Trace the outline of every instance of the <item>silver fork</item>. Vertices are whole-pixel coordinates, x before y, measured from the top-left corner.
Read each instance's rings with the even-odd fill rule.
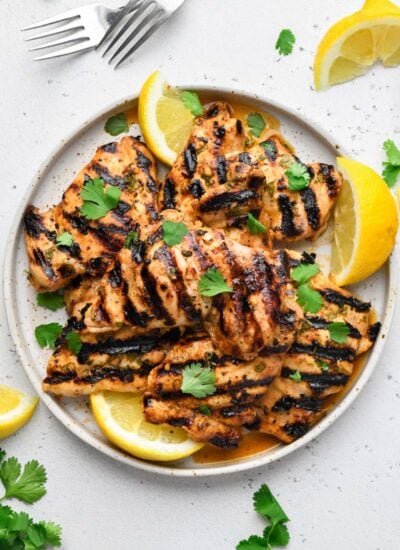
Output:
[[[41,20],[20,30],[27,31],[51,25],[61,24],[56,27],[26,39],[30,41],[55,36],[62,33],[69,33],[68,35],[39,45],[29,50],[34,51],[70,44],[66,47],[35,58],[35,60],[43,60],[89,50],[99,45],[106,32],[114,22],[122,10],[122,8],[112,9],[100,3],[93,3],[82,7],[66,11],[56,16]]]
[[[115,69],[120,65],[142,45],[157,29],[163,22],[167,19],[183,4],[184,0],[130,0],[115,19],[113,23],[107,31],[97,48],[111,40],[107,47],[103,53],[103,57],[108,53],[112,54],[108,62],[111,63],[119,56],[120,56],[115,65]]]

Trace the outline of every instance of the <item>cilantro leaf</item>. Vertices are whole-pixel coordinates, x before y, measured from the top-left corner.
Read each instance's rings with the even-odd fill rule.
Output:
[[[240,541],[236,547],[236,550],[267,550],[267,546],[264,538],[258,536],[252,535],[246,540],[244,540]]]
[[[338,343],[345,343],[350,332],[350,330],[346,323],[342,322],[333,322],[326,325],[329,332],[331,340]]]
[[[321,370],[324,372],[328,371],[330,367],[328,363],[324,361],[317,359],[316,360],[317,365],[321,368]]]
[[[289,519],[272,493],[267,485],[263,484],[258,491],[254,494],[253,499],[254,507],[255,511],[269,519],[271,523],[276,523],[285,522],[289,521]]]
[[[130,248],[130,246],[132,242],[137,240],[138,238],[138,233],[135,231],[131,231],[128,235],[124,244],[124,248]]]
[[[37,341],[42,348],[48,347],[55,350],[55,344],[57,339],[60,335],[62,331],[62,326],[58,323],[50,323],[48,324],[44,324],[37,326],[35,330],[35,334]]]
[[[204,110],[202,105],[198,96],[195,92],[187,91],[183,91],[181,94],[181,98],[184,105],[194,116],[201,116]]]
[[[28,514],[23,512],[19,513],[14,513],[10,519],[7,528],[10,532],[25,531],[27,530],[31,522]]]
[[[307,282],[302,284],[300,284],[297,290],[297,301],[302,308],[303,306],[304,312],[317,313],[322,307],[323,301],[320,293],[309,286]]]
[[[163,235],[163,240],[168,246],[172,246],[181,243],[184,237],[188,232],[187,226],[183,223],[166,220],[162,223]]]
[[[382,174],[382,176],[385,181],[389,187],[390,187],[394,186],[398,179],[400,175],[400,166],[393,165],[387,162],[383,162],[383,166],[384,168]]]
[[[292,53],[293,47],[296,40],[295,36],[290,29],[282,29],[275,45],[275,49],[282,55],[288,55]]]
[[[212,297],[225,292],[233,292],[233,290],[225,281],[221,273],[218,269],[214,268],[210,268],[200,279],[198,287],[201,295],[203,296]]]
[[[320,269],[318,264],[313,264],[305,263],[301,262],[300,264],[291,271],[291,278],[301,284],[305,283],[312,277],[319,273]]]
[[[80,336],[77,332],[69,332],[66,336],[67,345],[68,349],[77,355],[80,351],[82,347],[82,344]]]
[[[48,522],[40,521],[39,524],[45,529],[46,535],[47,543],[57,547],[61,546],[61,540],[62,528],[57,524],[52,522]]]
[[[387,160],[383,162],[383,168],[382,176],[385,181],[389,187],[392,187],[396,182],[400,175],[400,151],[396,145],[392,140],[386,140],[383,145],[384,150],[386,151]]]
[[[39,293],[36,297],[37,305],[53,311],[63,308],[65,304],[63,295],[56,292],[46,292],[44,293]]]
[[[267,230],[265,226],[250,213],[248,213],[247,224],[248,229],[251,234],[261,234],[266,232]]]
[[[261,114],[254,112],[247,115],[247,123],[250,129],[250,131],[254,136],[259,137],[266,126],[265,120]]]
[[[110,186],[105,188],[102,178],[95,178],[85,183],[80,194],[84,202],[80,209],[81,212],[84,217],[91,220],[96,220],[101,218],[117,206],[122,191],[117,187]]]
[[[301,382],[302,378],[301,374],[299,370],[296,370],[294,373],[289,375],[289,378],[298,383]]]
[[[400,151],[392,140],[386,140],[383,145],[385,151],[387,155],[387,159],[388,163],[389,163],[396,166],[400,166]]]
[[[203,398],[209,395],[213,395],[216,391],[215,382],[215,374],[210,367],[203,367],[200,363],[192,363],[186,366],[185,367],[182,372],[182,380],[181,389],[182,393],[190,394],[197,398]]]
[[[71,247],[74,241],[73,236],[68,232],[66,231],[57,236],[56,240],[56,244],[59,246],[64,246]]]
[[[0,463],[2,462],[6,455],[6,452],[2,449],[0,447]]]
[[[104,128],[107,133],[113,136],[119,135],[120,133],[129,132],[129,127],[125,113],[120,113],[116,115],[109,118],[106,122]]]
[[[16,498],[22,501],[30,504],[37,501],[46,493],[45,484],[47,480],[46,469],[35,460],[30,461],[26,463],[21,475],[21,466],[19,462],[15,457],[11,457],[2,463],[0,469],[0,477],[5,489],[5,498]]]
[[[206,405],[202,404],[198,406],[198,411],[202,414],[207,416],[211,416],[211,413],[212,415],[210,408]]]
[[[47,538],[46,531],[43,525],[37,524],[32,524],[27,531],[27,537],[29,541],[33,544],[34,548],[43,548],[47,542]]]
[[[278,546],[279,547],[286,546],[289,542],[290,538],[288,530],[286,526],[282,523],[274,523],[266,527],[263,534],[264,539],[270,547],[274,547]]]
[[[288,179],[289,189],[293,191],[299,191],[307,187],[310,183],[311,177],[306,166],[294,160],[289,167],[285,172]]]

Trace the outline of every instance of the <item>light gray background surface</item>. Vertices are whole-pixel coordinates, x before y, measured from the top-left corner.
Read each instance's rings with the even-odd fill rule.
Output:
[[[25,461],[35,457],[45,464],[49,474],[48,495],[29,510],[36,519],[53,519],[64,526],[63,547],[68,550],[151,550],[156,549],[233,550],[238,541],[262,530],[264,524],[252,510],[252,495],[262,482],[267,482],[289,514],[292,550],[397,550],[400,546],[400,425],[399,344],[400,312],[399,307],[381,361],[366,388],[347,412],[315,442],[278,463],[239,475],[193,480],[181,480],[147,475],[106,458],[73,436],[41,404],[32,421],[21,432],[1,443],[5,450]],[[158,67],[172,83],[210,83],[244,89],[288,105],[322,125],[358,159],[380,171],[383,140],[391,137],[400,142],[400,69],[375,68],[367,76],[318,95],[313,89],[311,68],[317,43],[331,23],[360,6],[361,0],[187,0],[182,9],[141,50],[135,59],[115,72],[96,53],[35,64],[18,29],[36,20],[81,4],[83,0],[2,0],[0,4],[1,116],[0,148],[1,170],[0,213],[0,254],[3,259],[15,210],[40,162],[64,137],[105,106],[137,90],[148,74]],[[0,381],[27,391],[33,391],[15,353],[1,302]],[[291,27],[298,38],[293,55],[281,59],[273,47],[281,28]]]

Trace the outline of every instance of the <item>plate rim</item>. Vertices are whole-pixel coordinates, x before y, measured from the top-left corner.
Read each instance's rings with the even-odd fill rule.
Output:
[[[56,158],[61,156],[72,140],[78,139],[87,129],[101,118],[125,104],[138,99],[139,89],[136,92],[111,103],[94,114],[82,124],[76,127],[59,143],[51,151],[37,169],[28,186],[13,218],[3,265],[3,295],[7,320],[11,336],[22,365],[40,399],[63,425],[85,443],[113,459],[146,472],[176,477],[202,477],[231,474],[245,471],[269,464],[292,453],[301,448],[317,437],[339,418],[355,400],[377,366],[378,360],[384,348],[395,310],[398,283],[397,268],[397,247],[393,251],[388,261],[381,269],[388,269],[388,292],[386,296],[386,306],[380,334],[384,334],[385,338],[380,338],[371,351],[367,361],[356,381],[337,405],[302,437],[288,445],[279,447],[265,454],[260,453],[234,463],[221,463],[217,466],[181,469],[169,467],[167,462],[163,464],[143,461],[120,450],[98,440],[92,435],[85,431],[80,422],[70,416],[60,407],[55,398],[44,392],[36,374],[30,363],[25,343],[18,329],[18,318],[14,296],[12,280],[12,273],[17,250],[17,244],[22,226],[23,214],[33,195],[40,186],[49,167]],[[201,92],[214,92],[228,97],[232,95],[237,99],[244,99],[250,103],[259,102],[276,111],[281,112],[304,125],[316,136],[320,136],[331,149],[348,157],[346,150],[328,132],[312,119],[279,102],[234,86],[229,87],[191,83],[178,86],[184,89],[191,89]]]

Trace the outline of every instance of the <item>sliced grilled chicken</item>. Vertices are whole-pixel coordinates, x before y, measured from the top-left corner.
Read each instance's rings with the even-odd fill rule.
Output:
[[[342,182],[340,174],[331,165],[314,163],[304,167],[310,177],[310,185],[300,191],[290,191],[288,184],[287,171],[294,161],[300,162],[277,131],[269,131],[263,141],[246,150],[243,128],[239,120],[231,116],[232,109],[227,104],[219,103],[209,107],[204,116],[198,119],[187,146],[171,170],[164,184],[161,196],[161,208],[178,208],[189,221],[200,220],[208,227],[225,228],[231,236],[246,244],[269,244],[268,238],[290,242],[308,238],[315,239],[325,228]],[[247,213],[255,215],[271,233],[252,237],[247,230]]]
[[[143,255],[140,259],[133,257],[130,250],[124,249],[116,256],[114,269],[95,282],[89,280],[66,293],[66,301],[69,314],[83,322],[86,332],[96,332],[117,330],[123,325],[136,327],[139,335],[143,330],[166,329],[173,327],[189,327],[203,322],[214,343],[222,353],[248,360],[257,356],[260,350],[277,344],[289,347],[293,341],[296,325],[301,320],[302,312],[295,300],[291,283],[287,278],[281,256],[272,252],[255,250],[226,238],[222,230],[190,230],[180,244],[169,248],[161,239],[150,246],[145,245]],[[217,268],[232,290],[210,299],[200,294],[199,281],[209,268]]]
[[[125,137],[119,142],[110,143],[99,148],[91,161],[78,175],[65,192],[61,201],[58,205],[43,213],[33,206],[29,207],[25,215],[25,240],[29,263],[30,281],[37,291],[53,291],[62,287],[79,275],[87,274],[92,275],[103,273],[112,262],[114,255],[122,248],[129,233],[147,225],[158,218],[157,209],[157,199],[158,185],[156,177],[156,165],[153,157],[145,145],[134,137]],[[105,185],[118,187],[122,192],[117,207],[98,220],[88,220],[79,212],[83,202],[80,194],[86,181],[100,177]],[[57,237],[66,232],[71,233],[74,242],[71,246],[57,245]]]

